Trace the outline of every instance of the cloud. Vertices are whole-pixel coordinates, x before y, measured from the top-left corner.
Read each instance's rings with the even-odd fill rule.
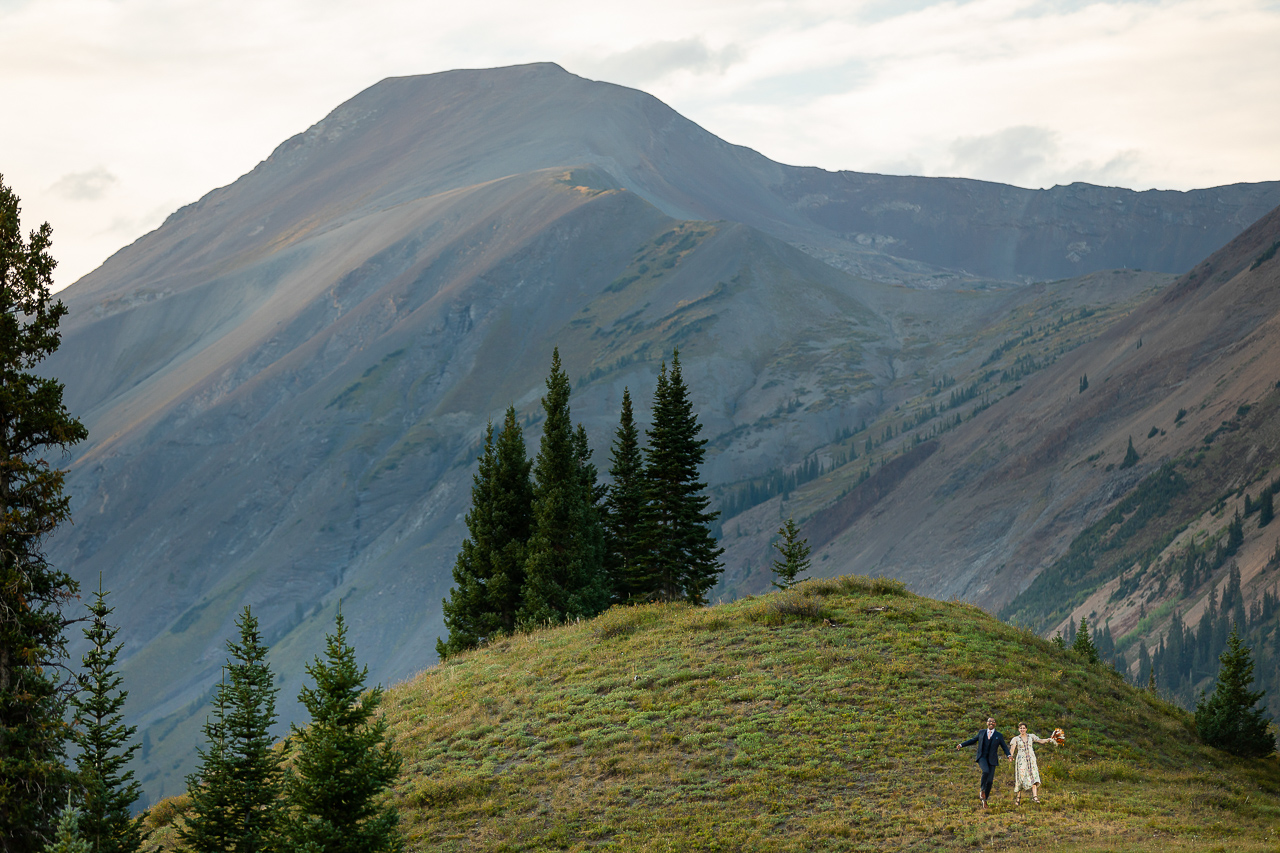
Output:
[[[1053,167],[1059,147],[1059,134],[1047,128],[1023,125],[1007,128],[987,135],[956,138],[949,147],[952,160],[953,174],[1024,186],[1034,185]]]
[[[72,201],[94,201],[102,198],[118,181],[118,178],[101,165],[87,171],[63,174],[49,189],[51,193]]]
[[[722,74],[731,66],[743,60],[743,52],[733,43],[717,51],[710,48],[700,36],[680,40],[652,42],[595,60],[587,60],[577,63],[587,73],[600,79],[637,85],[656,80],[678,71],[687,71],[699,74],[711,73]]]

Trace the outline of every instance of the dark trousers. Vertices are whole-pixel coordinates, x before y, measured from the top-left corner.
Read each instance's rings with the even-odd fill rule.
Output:
[[[978,763],[982,773],[980,785],[981,798],[985,799],[989,797],[994,780],[996,764],[982,761]]]

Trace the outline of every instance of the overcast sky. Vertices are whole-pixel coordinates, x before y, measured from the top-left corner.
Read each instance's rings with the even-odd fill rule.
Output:
[[[384,77],[550,60],[577,74],[645,89],[712,132],[784,163],[901,174],[966,176],[1035,187],[1082,181],[1135,188],[1189,189],[1233,182],[1280,180],[1280,2],[1225,0],[1142,2],[859,0],[649,0],[645,2],[363,0],[0,0],[0,172],[23,200],[25,228],[46,220],[53,224],[59,286],[70,284],[118,249],[159,225],[170,212],[249,171],[280,142],[321,119],[331,108]]]

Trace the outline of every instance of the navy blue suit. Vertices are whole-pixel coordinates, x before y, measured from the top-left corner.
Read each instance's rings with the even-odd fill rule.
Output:
[[[994,781],[995,770],[998,764],[1000,750],[1004,751],[1007,758],[1010,754],[1008,747],[1001,733],[995,731],[988,737],[988,730],[984,728],[973,737],[961,743],[961,748],[977,744],[976,761],[982,772],[980,787],[981,796],[984,800],[988,798]]]

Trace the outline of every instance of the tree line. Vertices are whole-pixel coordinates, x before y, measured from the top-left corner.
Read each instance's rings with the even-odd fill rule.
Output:
[[[600,483],[584,426],[572,424],[569,383],[556,348],[542,401],[544,414],[538,454],[530,461],[515,406],[508,407],[500,431],[488,424],[472,489],[472,506],[465,519],[467,534],[453,566],[453,586],[442,604],[448,636],[436,642],[441,659],[516,631],[594,616],[615,603],[682,600],[702,605],[723,570],[711,525],[720,514],[708,509],[710,501],[698,476],[706,445],[683,378],[678,348],[660,367],[653,399],[652,422],[642,448],[629,390],[624,389],[618,426],[611,447],[608,485]]]
[[[0,853],[134,853],[145,842],[142,818],[131,814],[141,789],[127,765],[138,749],[135,727],[122,722],[126,692],[116,665],[121,646],[101,582],[84,619],[67,618],[63,607],[79,594],[79,583],[47,561],[43,543],[69,515],[69,498],[63,494],[64,472],[50,465],[46,455],[83,441],[88,433],[63,405],[63,384],[32,370],[58,348],[65,305],[52,297],[51,229],[47,223],[22,237],[19,199],[0,178]],[[325,656],[307,668],[316,686],[304,688],[299,698],[312,715],[309,727],[294,730],[282,749],[274,746],[268,731],[275,721],[273,683],[256,621],[247,607],[238,623],[241,641],[229,643],[232,655],[216,693],[199,770],[188,779],[192,806],[179,835],[192,851],[306,851],[312,853],[400,850],[396,814],[377,799],[399,772],[399,760],[385,740],[386,725],[377,713],[381,689],[363,690],[367,669],[357,669],[340,613]],[[66,628],[81,621],[87,646],[77,673],[68,666]]]

